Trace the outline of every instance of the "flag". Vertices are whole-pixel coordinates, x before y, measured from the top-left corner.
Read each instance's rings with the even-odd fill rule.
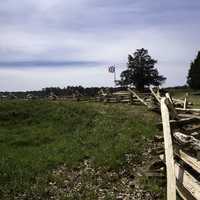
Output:
[[[114,66],[110,66],[108,69],[108,70],[110,73],[114,73],[115,71],[115,67]]]

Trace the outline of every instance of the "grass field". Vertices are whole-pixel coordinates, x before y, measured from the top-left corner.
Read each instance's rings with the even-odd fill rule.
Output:
[[[91,159],[95,166],[105,166],[115,170],[124,164],[124,154],[133,152],[135,161],[141,161],[142,157],[140,156],[146,141],[144,138],[151,138],[156,132],[155,122],[157,121],[157,116],[140,106],[120,105],[107,105],[95,103],[58,102],[38,101],[9,101],[0,103],[0,197],[3,199],[12,199],[19,194],[32,195],[36,193],[43,199],[48,198],[45,191],[45,187],[51,175],[51,171],[64,163],[71,168],[85,159]]]
[[[200,108],[200,92],[199,90],[185,89],[170,89],[169,91],[172,96],[176,98],[180,98],[180,99],[184,100],[184,99],[186,95],[187,92],[188,95],[187,97],[188,101],[189,101],[193,103],[193,107],[196,108]]]

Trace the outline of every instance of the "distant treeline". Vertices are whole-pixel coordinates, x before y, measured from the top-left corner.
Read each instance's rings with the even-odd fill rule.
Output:
[[[114,92],[126,89],[122,87],[115,87],[117,88],[111,87],[91,87],[73,86],[68,86],[64,88],[56,87],[50,87],[44,88],[41,90],[37,91],[13,92],[0,92],[0,95],[17,97],[20,98],[25,98],[28,96],[26,95],[31,95],[35,97],[42,98],[48,97],[53,94],[54,95],[62,97],[63,96],[71,96],[74,94],[80,94],[80,95],[93,97],[99,94],[97,93],[102,89],[105,91]]]
[[[107,93],[111,93],[124,90],[128,90],[127,89],[126,87],[92,87],[74,86],[68,86],[63,88],[57,87],[51,87],[43,88],[42,90],[34,91],[27,91],[21,92],[23,91],[17,92],[0,92],[0,98],[4,97],[13,98],[26,98],[30,95],[33,97],[42,98],[46,98],[52,95],[55,95],[59,97],[64,97],[76,95],[92,97],[98,96],[100,91],[102,90]],[[188,86],[175,86],[177,87],[172,87],[164,88],[164,90],[165,92],[175,90],[184,90],[184,91],[189,89]],[[149,87],[145,88],[143,92],[150,92],[148,88]]]

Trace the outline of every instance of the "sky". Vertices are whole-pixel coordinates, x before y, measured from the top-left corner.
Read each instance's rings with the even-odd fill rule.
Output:
[[[115,65],[118,79],[120,74],[126,67],[128,54],[134,53],[136,49],[143,48],[148,49],[149,53],[154,59],[158,60],[156,67],[162,75],[166,76],[167,80],[164,86],[185,85],[187,74],[191,62],[195,57],[200,47],[200,36],[199,38],[200,26],[199,22],[200,16],[200,0],[194,0],[118,0],[19,0],[0,0],[0,91],[8,91],[37,90],[46,87],[56,86],[65,87],[68,85],[99,86],[113,86],[113,74],[108,73],[108,66]]]

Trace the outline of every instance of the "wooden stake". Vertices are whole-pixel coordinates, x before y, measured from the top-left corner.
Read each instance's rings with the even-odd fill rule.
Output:
[[[161,111],[163,127],[164,136],[165,154],[166,163],[167,175],[167,200],[176,200],[176,183],[175,170],[174,163],[173,150],[171,134],[169,114],[169,111],[167,106],[166,103],[167,98],[162,98],[161,101]]]
[[[187,108],[187,98],[185,96],[183,109],[186,110]]]

